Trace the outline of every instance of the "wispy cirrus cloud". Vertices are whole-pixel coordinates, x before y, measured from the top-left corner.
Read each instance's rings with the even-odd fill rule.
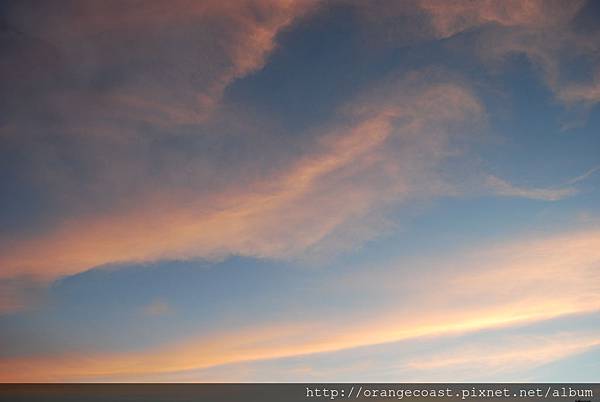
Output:
[[[565,185],[543,188],[517,186],[498,177],[493,175],[487,175],[484,179],[484,186],[491,190],[493,194],[501,196],[523,198],[546,201],[557,201],[577,195],[579,191],[575,185],[588,179],[600,169],[600,167],[596,166],[573,178],[566,181]]]
[[[573,187],[551,188],[541,188],[519,187],[512,184],[495,176],[490,175],[485,178],[485,184],[491,189],[493,193],[502,196],[525,198],[548,201],[556,201],[575,195],[578,191]]]
[[[552,0],[548,1],[537,0],[515,1],[510,0],[502,2],[491,0],[486,0],[478,2],[471,2],[467,0],[453,0],[449,1],[433,0],[422,0],[417,2],[418,6],[430,15],[432,27],[439,38],[447,38],[464,31],[487,25],[498,25],[504,27],[525,27],[537,29],[544,29],[557,24],[563,24],[574,16],[585,4],[584,0],[567,3]]]
[[[597,172],[600,171],[600,166],[595,166],[582,174],[568,181],[568,184],[575,184],[583,181],[588,179],[589,178]]]
[[[288,165],[283,171],[231,190],[205,195],[186,189],[174,190],[168,195],[150,193],[132,208],[70,220],[40,237],[14,241],[1,255],[4,277],[22,274],[51,278],[80,272],[95,266],[116,262],[180,258],[211,258],[231,254],[237,254],[276,258],[293,256],[341,233],[336,230],[353,231],[352,221],[360,220],[387,203],[448,191],[436,169],[456,151],[454,143],[462,141],[469,131],[467,123],[475,127],[481,122],[483,111],[478,101],[465,86],[441,80],[425,82],[425,76],[417,75],[404,79],[397,79],[346,107],[341,117],[326,129],[313,149]],[[373,236],[370,230],[359,225],[362,234],[357,234],[358,238]],[[340,198],[348,201],[340,205]]]
[[[524,54],[538,69],[544,81],[560,101],[570,105],[578,103],[592,105],[600,101],[598,90],[598,64],[597,55],[599,51],[598,30],[581,32],[575,29],[574,21],[587,13],[588,2],[584,1],[563,2],[534,0],[501,2],[493,1],[472,2],[459,0],[447,2],[426,0],[418,3],[431,17],[431,22],[437,35],[442,38],[447,38],[468,30],[482,29],[479,35],[480,45],[478,51],[486,60],[495,62],[513,54]],[[585,61],[590,67],[591,73],[584,82],[570,78],[569,67],[573,60]]]
[[[462,345],[440,353],[435,353],[410,360],[406,363],[406,368],[413,371],[415,376],[424,375],[434,375],[439,378],[461,378],[461,381],[471,381],[475,379],[495,378],[517,379],[516,373],[527,371],[549,363],[586,352],[600,345],[597,332],[591,331],[566,331],[547,335],[518,335],[508,336],[501,342],[493,344],[486,342],[473,343],[467,346]],[[474,365],[479,369],[479,375],[473,369]]]
[[[424,42],[434,40],[460,40],[459,34],[470,33],[475,40],[469,46],[469,53],[485,61],[493,70],[515,54],[524,54],[535,67],[541,79],[553,92],[556,98],[568,106],[579,105],[592,106],[600,100],[598,89],[598,75],[599,31],[597,25],[589,23],[595,13],[592,2],[581,0],[566,2],[550,0],[501,1],[489,0],[474,2],[467,0],[417,0],[374,10],[359,4],[360,14],[368,26],[367,30],[371,33],[381,31],[378,38],[388,46],[394,46],[398,43]],[[405,29],[393,27],[404,18],[421,21],[417,28],[411,24]],[[574,64],[586,65],[588,72],[574,75],[570,70]],[[581,29],[580,21],[588,18],[587,27]],[[393,40],[385,39],[392,34]]]
[[[362,317],[345,320],[343,314],[335,318],[290,322],[283,321],[194,339],[141,352],[107,355],[91,351],[45,358],[39,357],[16,357],[1,361],[3,381],[73,381],[101,379],[134,381],[149,377],[156,381],[173,378],[180,372],[236,363],[333,352],[406,340],[432,339],[432,337],[464,336],[482,331],[504,330],[580,314],[596,314],[598,309],[598,272],[600,235],[597,230],[590,229],[543,237],[524,238],[503,244],[489,245],[447,258],[431,259],[426,270],[403,262],[404,269],[393,270],[385,269],[363,272],[344,281],[346,292],[387,294],[384,309],[377,309]],[[436,370],[449,367],[458,368],[470,364],[471,371],[486,368],[503,371],[517,362],[524,369],[575,354],[597,345],[597,330],[582,328],[580,334],[575,327],[569,339],[579,339],[567,349],[563,348],[566,334],[547,337],[534,348],[529,348],[532,337],[512,337],[510,349],[501,347],[482,357],[479,350],[450,349],[445,356],[430,355],[430,359],[412,360],[408,358],[402,363],[408,369],[418,366],[425,378],[434,378]],[[522,350],[518,359],[510,350]],[[328,291],[326,283],[322,291]]]

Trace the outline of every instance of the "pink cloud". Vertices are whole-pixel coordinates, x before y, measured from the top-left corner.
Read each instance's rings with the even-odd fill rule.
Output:
[[[482,107],[466,87],[429,78],[430,82],[424,82],[424,76],[415,75],[404,80],[394,80],[348,106],[339,121],[326,129],[316,147],[276,174],[254,181],[251,185],[208,194],[197,194],[186,189],[173,189],[167,194],[149,191],[132,208],[112,210],[107,213],[71,219],[48,233],[21,240],[11,240],[12,245],[0,254],[3,278],[26,274],[50,279],[83,271],[92,267],[115,262],[135,262],[174,258],[212,258],[232,254],[277,258],[289,258],[319,247],[322,242],[347,242],[349,232],[356,242],[372,236],[378,231],[357,223],[385,204],[447,191],[435,169],[451,155],[454,141],[470,132],[466,125],[476,126],[482,119]]]
[[[385,309],[374,309],[369,315],[347,319],[344,315],[300,321],[283,321],[199,337],[191,336],[186,340],[141,351],[109,354],[92,351],[75,351],[64,355],[9,358],[0,361],[2,381],[93,381],[99,379],[115,381],[136,381],[149,377],[156,381],[175,379],[179,372],[212,367],[220,365],[347,350],[362,346],[377,345],[404,340],[463,335],[483,330],[487,331],[525,325],[576,314],[597,313],[599,301],[597,264],[600,260],[600,233],[595,229],[581,230],[544,236],[530,236],[498,244],[483,244],[476,248],[453,255],[432,257],[428,262],[429,269],[415,269],[407,276],[394,269],[373,269],[356,274],[355,283],[362,295],[376,294],[407,295],[394,303],[389,299]],[[571,330],[571,335],[560,334],[540,340],[533,340],[527,337],[514,337],[509,345],[487,345],[483,343],[440,354],[433,353],[417,361],[410,359],[398,363],[410,368],[423,370],[434,378],[448,369],[462,370],[465,366],[504,372],[517,363],[523,369],[569,356],[598,345],[597,332]],[[392,261],[387,268],[399,263],[407,267],[408,261]],[[352,283],[346,280],[344,289],[352,293]],[[406,287],[413,289],[410,293],[402,292]],[[339,287],[340,278],[336,278],[335,286]]]

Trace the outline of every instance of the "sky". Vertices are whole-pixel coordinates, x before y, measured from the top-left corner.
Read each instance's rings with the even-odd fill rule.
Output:
[[[600,372],[600,2],[573,0],[440,0],[372,1],[262,0],[2,1],[0,4],[0,382],[597,382]]]

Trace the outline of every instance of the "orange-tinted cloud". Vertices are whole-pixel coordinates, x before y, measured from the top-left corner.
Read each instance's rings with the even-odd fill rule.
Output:
[[[482,119],[482,108],[470,91],[461,85],[441,81],[426,83],[423,76],[392,82],[348,107],[343,118],[324,133],[315,149],[297,160],[280,173],[225,192],[205,195],[182,189],[166,194],[151,192],[131,208],[71,220],[46,234],[23,240],[15,240],[0,253],[1,277],[28,275],[50,279],[83,271],[92,267],[115,262],[134,262],[174,258],[211,258],[231,254],[239,254],[264,257],[289,257],[316,246],[323,241],[342,241],[338,235],[350,235],[360,239],[374,235],[370,228],[351,223],[366,217],[377,207],[389,202],[447,191],[435,170],[447,157],[457,152],[453,144],[455,137],[460,138]]]
[[[36,93],[34,101],[13,97],[16,104],[27,103],[26,113],[2,127],[2,139],[19,139],[34,165],[35,176],[61,201],[68,200],[56,221],[40,229],[2,240],[0,252],[0,277],[10,289],[1,291],[0,312],[22,309],[28,299],[11,287],[23,277],[49,281],[105,264],[170,259],[217,258],[231,254],[276,258],[292,258],[357,243],[378,236],[388,223],[379,214],[386,206],[433,195],[455,193],[444,162],[457,155],[484,118],[483,106],[462,82],[425,73],[386,82],[351,103],[320,130],[318,140],[303,147],[301,153],[259,175],[242,174],[214,188],[206,177],[229,174],[220,158],[210,139],[228,136],[208,124],[228,84],[261,68],[276,45],[276,35],[306,11],[306,2],[181,3],[170,4],[147,2],[141,11],[118,3],[74,3],[73,8],[53,14],[42,6],[43,24],[18,27],[39,42],[6,64],[11,77],[27,88],[18,94]],[[600,245],[598,231],[586,231],[474,252],[470,257],[437,261],[430,270],[379,277],[370,271],[358,280],[360,292],[387,293],[388,304],[369,318],[279,324],[197,338],[157,349],[123,354],[76,350],[69,355],[4,359],[0,364],[5,381],[46,381],[138,378],[243,361],[327,352],[406,339],[475,331],[598,310],[598,265]],[[492,28],[482,38],[487,58],[503,57],[513,52],[525,53],[541,70],[547,83],[564,102],[597,102],[596,87],[561,80],[561,62],[565,49],[574,48],[586,55],[598,50],[593,41],[571,31],[567,25],[582,3],[570,3],[566,12],[559,3],[522,2],[507,10],[500,2],[423,2],[421,7],[430,17],[438,39],[479,27]],[[573,189],[520,188],[494,176],[487,184],[498,194],[556,201],[573,193]],[[197,138],[204,153],[191,155],[186,140],[179,148],[166,146],[183,139]],[[556,358],[560,344],[531,355],[534,362]],[[109,199],[82,212],[69,209],[97,196]],[[148,314],[163,314],[169,307],[159,301],[145,309]],[[52,86],[65,77],[76,78],[68,89]],[[507,356],[501,353],[483,365],[503,365]],[[41,73],[30,60],[52,60]],[[419,291],[406,299],[399,296],[405,285]],[[574,350],[594,345],[584,338]],[[463,364],[449,356],[447,364]],[[444,272],[449,263],[458,268]],[[260,158],[266,150],[256,146]],[[72,158],[76,163],[59,164]]]
[[[284,258],[342,248],[377,236],[391,225],[378,212],[390,204],[433,194],[454,194],[456,190],[441,169],[446,160],[462,153],[461,147],[480,126],[485,114],[477,99],[462,81],[428,72],[387,80],[351,103],[323,129],[316,143],[304,146],[302,153],[253,175],[244,173],[252,163],[240,164],[234,174],[210,146],[217,136],[229,149],[228,136],[212,126],[193,125],[194,129],[158,131],[206,120],[197,116],[211,109],[229,83],[260,68],[275,45],[276,34],[312,7],[312,3],[268,2],[238,4],[181,2],[179,8],[149,1],[141,11],[118,3],[78,3],[72,8],[29,19],[44,22],[20,28],[55,45],[63,61],[49,66],[50,70],[73,65],[81,66],[82,88],[73,91],[48,87],[49,107],[63,124],[55,132],[8,125],[6,138],[24,133],[45,133],[39,138],[22,140],[36,181],[41,183],[41,192],[61,206],[54,222],[36,233],[2,239],[0,279],[26,275],[47,281],[105,264],[166,259],[218,258],[231,254]],[[432,17],[450,19],[439,23],[443,30],[467,29],[455,20],[466,6],[469,24],[497,23],[503,26],[546,26],[554,17],[554,6],[543,10],[551,16],[535,17],[538,4],[519,6],[505,15],[498,3],[422,3]],[[492,185],[499,194],[554,200],[573,194],[573,190],[524,189],[494,178]],[[255,153],[272,153],[251,135]],[[148,41],[147,34],[165,32],[159,41]],[[94,91],[98,78],[107,75],[101,91]],[[182,138],[183,146],[171,147],[173,137]],[[210,30],[204,38],[198,27]],[[217,131],[197,134],[197,129]]]
[[[235,80],[260,69],[276,45],[276,34],[316,5],[315,1],[244,1],[233,3],[214,1],[197,2],[185,0],[169,2],[151,0],[139,3],[104,2],[100,4],[94,1],[60,2],[40,6],[24,2],[11,7],[7,22],[23,38],[12,62],[4,66],[7,74],[38,83],[40,96],[47,96],[51,103],[47,105],[66,117],[81,106],[80,112],[89,118],[111,120],[126,118],[161,125],[199,123],[212,114],[226,87]],[[52,78],[59,79],[62,74],[69,74],[74,85],[53,89]],[[31,62],[44,64],[44,70],[32,66]],[[90,127],[85,127],[81,135]]]
[[[75,381],[101,379],[136,381],[150,375],[154,379],[167,379],[177,372],[231,363],[337,351],[363,346],[427,337],[469,333],[475,331],[527,324],[568,315],[597,312],[600,305],[600,277],[597,268],[600,258],[600,233],[596,230],[582,230],[553,236],[527,239],[471,251],[458,256],[430,261],[432,268],[418,272],[374,271],[357,278],[356,284],[363,295],[371,293],[408,296],[386,302],[386,309],[373,311],[370,316],[345,320],[343,315],[301,322],[273,324],[197,338],[152,350],[119,354],[99,354],[93,351],[75,351],[71,354],[52,357],[29,357],[6,359],[0,362],[3,381]],[[574,353],[597,344],[592,334],[573,334],[580,341],[558,354],[563,338],[550,339],[527,354],[528,338],[514,340],[513,348],[523,350],[522,364],[545,362]],[[481,366],[499,368],[511,364],[509,351],[502,349],[484,359],[477,359],[474,353],[463,353],[463,358]],[[460,366],[464,361],[453,355],[435,361],[441,364]],[[402,292],[404,288],[418,290],[412,293]],[[352,291],[350,282],[344,284]],[[409,366],[416,362],[406,361]]]

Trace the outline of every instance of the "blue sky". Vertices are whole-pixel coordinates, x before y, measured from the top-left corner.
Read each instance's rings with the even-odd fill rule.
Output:
[[[599,372],[600,325],[600,191],[600,7],[593,1],[460,1],[354,2],[242,0],[233,3],[172,1],[124,2],[7,2],[0,10],[1,71],[0,130],[0,376],[1,381],[540,381],[595,381]]]

